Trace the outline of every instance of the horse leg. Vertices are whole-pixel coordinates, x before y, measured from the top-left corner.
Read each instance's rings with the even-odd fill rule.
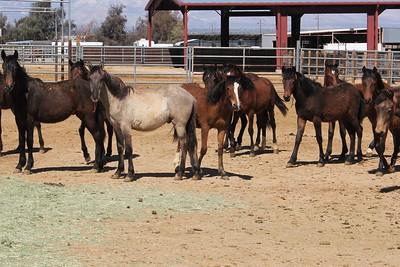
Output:
[[[106,156],[109,157],[112,155],[112,142],[113,132],[114,132],[113,128],[111,124],[108,120],[109,119],[105,119],[106,126],[107,130],[108,140]]]
[[[342,150],[341,154],[339,158],[339,160],[345,160],[348,149],[346,141],[346,129],[342,121],[339,121],[340,133],[341,138],[342,142]]]
[[[350,138],[350,151],[348,156],[345,162],[346,165],[349,165],[354,163],[355,147],[355,129],[351,126],[347,128]]]
[[[395,164],[398,156],[400,141],[400,132],[396,131],[394,131],[392,132],[393,140],[393,144],[394,148],[392,156],[390,165],[387,172],[392,173],[395,171]]]
[[[377,138],[375,133],[376,123],[376,116],[370,115],[369,114],[368,118],[371,123],[372,130],[374,138],[373,139],[370,143],[366,152],[366,156],[368,157],[372,157],[373,153],[373,151],[377,145],[376,142]]]
[[[319,167],[323,167],[325,163],[324,158],[323,148],[322,143],[322,138],[321,125],[321,121],[319,118],[315,118],[313,121],[314,126],[316,134],[316,138],[319,148],[319,160],[317,166]]]
[[[115,132],[117,142],[118,160],[118,166],[116,171],[112,176],[111,178],[115,179],[119,179],[123,174],[124,170],[124,154],[125,140],[120,127],[116,127],[116,125],[112,125],[115,127],[113,127]]]
[[[199,161],[199,168],[201,168],[201,163],[204,156],[207,152],[207,147],[208,137],[209,129],[208,127],[204,127],[202,128],[201,129],[201,147]]]
[[[179,139],[180,149],[181,153],[180,154],[180,163],[177,169],[175,169],[175,180],[182,180],[185,170],[186,159],[187,153],[187,143],[185,126],[175,126],[176,135],[177,135]]]
[[[274,111],[273,109],[269,111],[269,118],[268,118],[270,125],[272,129],[273,137],[273,153],[278,154],[279,152],[279,148],[277,143],[276,128],[276,124]]]
[[[239,115],[240,116],[238,112],[234,112],[233,115],[233,119],[230,125],[228,135],[229,135],[231,147],[230,148],[230,157],[235,157],[235,150],[239,150],[240,149],[237,145],[234,138],[235,131],[236,125],[239,119]]]
[[[240,150],[241,148],[244,132],[245,130],[248,122],[247,117],[248,116],[244,113],[240,114],[241,126],[238,137],[237,138],[237,148],[235,149]]]
[[[177,146],[177,147],[173,163],[173,166],[175,169],[179,167],[180,163],[180,142],[178,139]]]
[[[302,140],[302,136],[303,136],[306,124],[306,120],[300,117],[298,117],[297,120],[297,131],[296,136],[295,143],[290,159],[287,164],[287,167],[291,167],[295,166],[297,159],[298,152],[300,144]]]
[[[78,131],[79,133],[81,144],[81,150],[82,150],[85,161],[87,164],[91,161],[90,154],[89,155],[88,150],[85,141],[85,125],[83,121],[81,121],[81,124]]]
[[[34,124],[33,117],[32,119],[30,115],[28,115],[27,124],[27,143],[28,155],[28,159],[27,164],[24,171],[25,174],[31,174],[31,170],[34,164],[33,153],[33,140]]]
[[[42,133],[41,123],[39,122],[35,122],[35,127],[37,128],[39,143],[40,146],[39,151],[41,153],[45,153],[44,142],[43,138]]]
[[[385,169],[388,170],[389,168],[389,166],[385,157],[384,156],[385,146],[386,132],[385,134],[381,136],[375,135],[375,141],[374,139],[375,146],[375,150],[377,151],[380,161],[379,159],[378,169],[376,173],[376,176],[382,176]]]
[[[372,157],[373,153],[373,149],[375,148],[375,141],[373,140],[371,140],[370,144],[368,146],[366,154],[366,157]]]
[[[134,175],[133,155],[132,139],[129,128],[122,131],[124,132],[123,133],[125,142],[125,155],[127,156],[128,164],[128,171],[127,176],[124,180],[124,182],[130,182],[135,180]]]
[[[104,122],[102,121],[99,122],[92,114],[89,115],[85,115],[83,123],[87,128],[90,132],[94,139],[95,143],[95,161],[93,169],[97,171],[97,172],[101,172],[104,166],[104,139],[105,135],[104,126]]]
[[[16,123],[18,128],[19,142],[18,148],[17,148],[19,152],[19,161],[15,169],[15,172],[19,173],[26,164],[25,146],[26,136],[26,119],[22,118],[21,117],[21,116],[16,114]]]
[[[252,112],[247,116],[249,117],[249,121],[248,132],[249,133],[251,142],[250,147],[250,157],[254,157],[255,155],[254,146],[254,142],[253,137],[254,131],[253,127],[254,113]]]
[[[357,157],[358,161],[362,161],[363,160],[362,147],[362,139],[363,129],[360,123],[357,128],[357,140],[358,138],[357,145]]]
[[[326,151],[325,156],[325,161],[328,162],[332,152],[332,146],[334,134],[335,128],[335,121],[329,123],[328,135],[328,139]]]
[[[2,115],[1,106],[0,109],[0,158],[2,155],[3,148],[2,135],[2,126],[1,121]]]
[[[221,177],[223,179],[228,179],[224,170],[223,161],[223,142],[225,135],[225,129],[218,129],[217,140],[218,138],[218,173]]]

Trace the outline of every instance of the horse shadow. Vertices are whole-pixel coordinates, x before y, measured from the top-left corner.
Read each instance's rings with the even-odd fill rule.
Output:
[[[19,154],[19,151],[16,149],[12,149],[14,150],[9,150],[1,153],[2,155],[3,156]],[[38,147],[36,147],[32,149],[33,153],[38,153],[40,152],[40,148]],[[42,153],[47,153],[49,151],[53,149],[54,148],[47,147],[45,149],[44,147],[44,152]]]
[[[391,174],[395,173],[400,172],[400,166],[394,166],[394,172],[390,173],[385,170],[384,169],[384,174]],[[375,168],[367,171],[369,172],[367,173],[372,174],[376,174],[378,172],[378,168]]]
[[[217,169],[212,168],[202,167],[202,178],[217,177],[219,177],[220,176]],[[228,177],[228,178],[237,176],[238,177],[241,179],[246,180],[250,180],[254,177],[253,176],[240,174],[226,171],[226,177]]]
[[[84,171],[88,171],[93,169],[93,166],[91,165],[87,165],[85,166],[71,166],[51,167],[47,167],[32,169],[32,174],[36,174],[41,173],[52,171],[61,172],[69,171],[73,172]],[[117,169],[114,167],[105,166],[101,172],[106,172]]]
[[[268,147],[263,150],[259,150],[255,151],[255,156],[266,154],[278,154],[278,153],[274,153],[274,150],[271,148]],[[250,155],[251,152],[249,147],[249,150],[248,150],[242,151],[242,149],[240,150],[235,152],[235,156],[239,156]],[[285,152],[288,150],[280,149],[279,148],[279,154],[281,152]],[[244,147],[243,149],[244,150]]]
[[[393,185],[395,186],[390,186],[384,187],[379,190],[380,193],[388,193],[398,190],[400,190],[400,186],[398,185]]]
[[[107,163],[114,162],[118,162],[119,160],[119,156],[117,155],[112,155],[110,156],[106,156],[105,158],[105,162]],[[140,155],[138,154],[133,154],[133,159],[140,157]],[[126,154],[125,156],[124,154],[124,160],[128,159],[127,158]],[[95,161],[90,161],[92,162],[88,162],[93,164],[94,162]]]

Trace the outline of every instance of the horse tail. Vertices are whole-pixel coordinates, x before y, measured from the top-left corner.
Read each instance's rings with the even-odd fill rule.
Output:
[[[286,116],[288,112],[288,109],[283,101],[279,96],[276,91],[275,88],[272,88],[275,95],[275,103],[274,103],[278,108],[283,115]]]
[[[191,114],[188,121],[186,125],[186,134],[188,150],[191,151],[195,151],[197,147],[196,128],[196,104],[194,101],[193,104]]]
[[[360,98],[359,104],[358,117],[359,122],[361,123],[366,114],[365,115],[366,104],[363,98]]]

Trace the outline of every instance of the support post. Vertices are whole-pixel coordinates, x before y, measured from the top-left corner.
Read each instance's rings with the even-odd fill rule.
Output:
[[[151,47],[152,43],[152,19],[153,11],[152,13],[149,9],[148,16],[148,28],[147,26],[148,34],[148,47]]]
[[[289,47],[296,47],[297,41],[301,40],[300,39],[301,23],[301,19],[302,15],[292,15],[291,18],[291,37]]]
[[[229,14],[227,9],[222,9],[221,12],[221,47],[229,47]]]
[[[285,56],[286,52],[283,48],[287,48],[287,15],[283,14],[282,13],[280,9],[278,9],[276,16],[276,49],[277,47],[276,56],[277,67],[278,71],[284,64],[283,56]]]
[[[367,13],[367,50],[377,50],[378,48],[378,18],[379,14],[377,8],[375,8],[375,9]]]
[[[184,34],[184,47],[186,48],[188,45],[188,12],[187,7],[186,5],[183,11],[183,18]]]

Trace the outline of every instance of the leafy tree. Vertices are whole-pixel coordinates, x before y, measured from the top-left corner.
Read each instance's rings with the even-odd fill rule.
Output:
[[[175,24],[176,25],[172,28],[169,38],[168,42],[175,43],[183,40],[184,36],[184,30],[183,23],[179,23],[179,22]]]
[[[125,6],[121,4],[117,4],[115,5],[111,5],[108,11],[108,14],[101,26],[98,32],[98,38],[107,44],[113,45],[116,44],[124,44],[126,38],[126,34],[125,27],[127,21],[126,16],[122,14]]]

